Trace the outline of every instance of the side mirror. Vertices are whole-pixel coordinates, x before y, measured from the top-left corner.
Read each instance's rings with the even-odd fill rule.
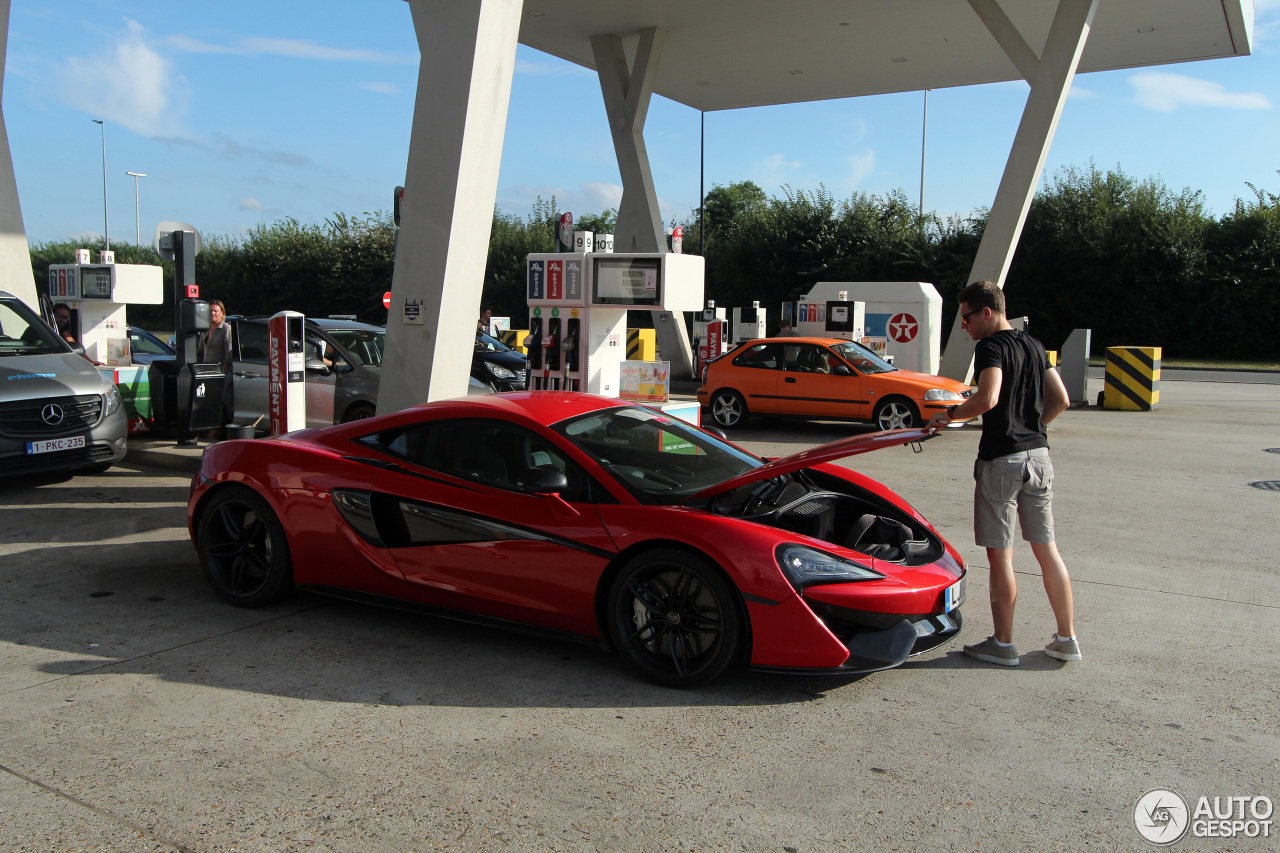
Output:
[[[714,435],[724,441],[728,441],[728,436],[723,430],[718,427],[712,426],[702,426],[703,431]]]
[[[70,342],[69,340],[68,344],[76,355],[87,358],[87,353],[83,345],[78,342]]]
[[[323,376],[328,376],[331,372],[330,368],[325,364],[323,360],[317,359],[308,359],[305,363],[305,370],[308,372],[317,373]]]
[[[518,478],[517,485],[522,491],[543,495],[560,493],[568,487],[567,479],[564,473],[554,466],[548,465],[527,468]]]
[[[841,364],[837,364],[832,369],[832,375],[849,376],[854,375],[852,370],[847,365]]]

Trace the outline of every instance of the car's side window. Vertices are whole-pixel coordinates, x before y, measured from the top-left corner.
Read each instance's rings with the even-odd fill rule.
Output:
[[[790,345],[784,347],[785,357],[784,370],[795,372],[812,373],[830,373],[826,350],[820,347],[812,345]]]
[[[750,347],[743,353],[736,357],[732,363],[736,366],[760,369],[777,369],[779,362],[780,346],[774,342],[765,344],[760,344]]]
[[[235,325],[239,348],[239,360],[247,362],[266,364],[268,360],[268,327],[263,324],[242,322]]]
[[[612,497],[577,464],[551,442],[524,428],[493,419],[466,419],[437,421],[419,424],[379,437],[379,444],[386,451],[419,466],[463,479],[511,491],[520,491],[517,484],[521,474],[528,468],[551,465],[566,475],[567,487],[560,496],[570,502],[612,502]]]

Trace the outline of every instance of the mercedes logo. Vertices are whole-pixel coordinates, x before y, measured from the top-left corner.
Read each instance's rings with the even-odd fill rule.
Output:
[[[56,426],[61,425],[65,417],[63,408],[56,404],[46,404],[41,411],[41,417],[44,423],[49,426]]]

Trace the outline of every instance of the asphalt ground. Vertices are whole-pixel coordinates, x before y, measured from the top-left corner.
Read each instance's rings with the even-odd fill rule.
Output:
[[[137,464],[143,452],[102,476],[0,481],[0,851],[650,851],[1145,850],[1132,820],[1136,800],[1151,788],[1167,787],[1186,797],[1279,796],[1280,493],[1251,488],[1252,481],[1280,481],[1280,401],[1270,385],[1165,380],[1156,413],[1069,410],[1052,428],[1059,544],[1073,576],[1083,663],[1061,664],[1039,651],[1054,626],[1028,547],[1015,554],[1021,588],[1016,635],[1022,665],[1014,670],[970,661],[954,642],[893,670],[854,679],[738,674],[700,690],[672,691],[640,682],[611,657],[595,650],[302,595],[260,611],[222,604],[204,583],[185,529],[186,474]],[[963,643],[989,634],[985,553],[971,544],[971,472],[978,431],[968,428],[850,461],[903,494],[959,547],[971,570]],[[864,429],[844,424],[756,421],[736,438],[760,455],[788,453]],[[1273,838],[1184,838],[1178,849],[1225,851],[1275,850]]]

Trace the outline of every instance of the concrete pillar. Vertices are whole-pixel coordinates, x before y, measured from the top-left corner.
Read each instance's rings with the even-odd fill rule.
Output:
[[[519,0],[408,0],[421,55],[392,286],[378,413],[387,414],[424,401],[466,395],[480,305],[523,2]]]
[[[622,39],[612,33],[593,36],[591,42],[623,186],[614,238],[614,252],[666,252],[666,240],[643,136],[643,131],[665,40],[665,31],[659,28],[647,28],[640,33],[633,62],[628,63]],[[672,377],[691,378],[693,369],[692,351],[683,319],[679,314],[654,311],[653,315],[660,358],[671,363]]]
[[[3,112],[0,107],[0,289],[12,293],[36,311],[40,310],[30,257],[30,252],[21,211],[11,154]],[[11,0],[0,0],[0,104],[2,99]]]
[[[1060,0],[1042,55],[1038,59],[995,0],[968,0],[972,7],[1031,88],[1024,111],[968,281],[991,280],[1002,288],[1075,73],[1088,36],[1098,0]],[[963,329],[957,313],[939,369],[942,375],[962,381],[971,381],[974,343]]]

